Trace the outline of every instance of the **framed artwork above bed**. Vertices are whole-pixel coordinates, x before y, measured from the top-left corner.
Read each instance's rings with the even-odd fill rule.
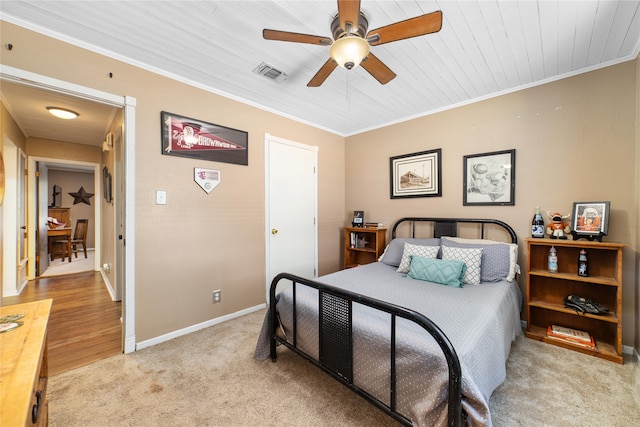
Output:
[[[441,149],[426,151],[395,156],[390,158],[390,198],[441,197],[442,195]]]
[[[463,156],[463,205],[499,205],[504,206],[515,205],[515,149]]]

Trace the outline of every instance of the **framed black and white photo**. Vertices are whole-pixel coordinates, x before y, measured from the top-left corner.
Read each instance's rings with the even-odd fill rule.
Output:
[[[463,205],[467,206],[474,205],[500,205],[504,206],[515,205],[515,149],[463,156]]]
[[[601,237],[608,234],[608,229],[610,206],[610,201],[599,201],[595,202],[573,202],[573,209],[571,233],[575,239],[586,238],[590,240],[596,239],[601,241]]]
[[[435,197],[442,196],[441,148],[427,151],[420,152],[396,156],[390,158],[390,198]]]

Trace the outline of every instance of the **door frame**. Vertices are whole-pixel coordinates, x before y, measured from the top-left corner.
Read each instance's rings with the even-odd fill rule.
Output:
[[[19,158],[23,154],[23,150],[18,146],[6,135],[1,135],[4,152],[3,154],[5,178],[4,201],[2,206],[3,212],[1,219],[3,245],[0,260],[3,264],[2,273],[2,281],[1,292],[3,297],[18,295],[19,291],[25,286],[27,282],[21,283],[21,279],[18,275],[18,267],[20,263],[20,259],[18,247],[19,200],[19,187],[18,183],[19,167]]]
[[[92,171],[94,175],[94,186],[96,194],[102,194],[101,182],[102,172],[100,163],[85,162],[53,158],[33,156],[28,156],[28,181],[29,188],[35,189],[39,178],[35,176],[36,167],[36,163],[44,164],[48,170],[56,166],[70,166],[75,168],[79,171]],[[36,207],[38,203],[36,190],[29,193],[28,209],[29,213],[29,228],[34,230],[40,225],[39,221],[40,219]],[[34,261],[29,263],[28,274],[29,281],[35,279],[37,275],[35,263],[35,259],[38,249],[34,238],[29,238],[29,259]],[[100,267],[102,234],[99,226],[94,226],[94,232],[95,246],[94,271],[99,271]],[[101,218],[102,202],[101,198],[95,198],[94,205],[94,217],[96,221]]]
[[[113,94],[9,66],[0,64],[0,79],[62,93],[117,107],[124,108],[124,166],[125,174],[124,178],[125,194],[125,267],[125,275],[124,292],[122,304],[123,326],[123,343],[124,353],[129,353],[136,350],[135,326],[135,181],[135,133],[136,99],[127,95],[122,96]],[[35,264],[35,257],[29,262]],[[30,255],[35,254],[30,247]],[[34,208],[30,205],[29,210]]]
[[[314,216],[315,220],[314,235],[315,248],[314,263],[314,267],[315,277],[318,273],[318,182],[317,157],[318,147],[274,136],[265,132],[264,156],[265,154],[265,251],[265,273],[266,297],[267,305],[269,302],[269,294],[271,283],[271,276],[270,229],[271,220],[270,215],[270,193],[271,189],[270,184],[270,143],[276,143],[283,144],[305,150],[316,152],[316,167],[314,191]]]

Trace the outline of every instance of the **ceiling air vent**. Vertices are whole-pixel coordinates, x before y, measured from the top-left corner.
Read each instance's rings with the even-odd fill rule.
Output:
[[[253,70],[253,72],[275,82],[279,83],[286,80],[289,76],[289,75],[280,70],[277,69],[267,63],[263,62]]]

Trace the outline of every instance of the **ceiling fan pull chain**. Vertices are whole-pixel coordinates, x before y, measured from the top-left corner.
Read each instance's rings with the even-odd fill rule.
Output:
[[[351,104],[350,87],[350,77],[351,73],[347,71],[346,75],[347,75],[346,83],[347,87],[346,89],[347,103],[347,107],[350,112],[351,108]]]

